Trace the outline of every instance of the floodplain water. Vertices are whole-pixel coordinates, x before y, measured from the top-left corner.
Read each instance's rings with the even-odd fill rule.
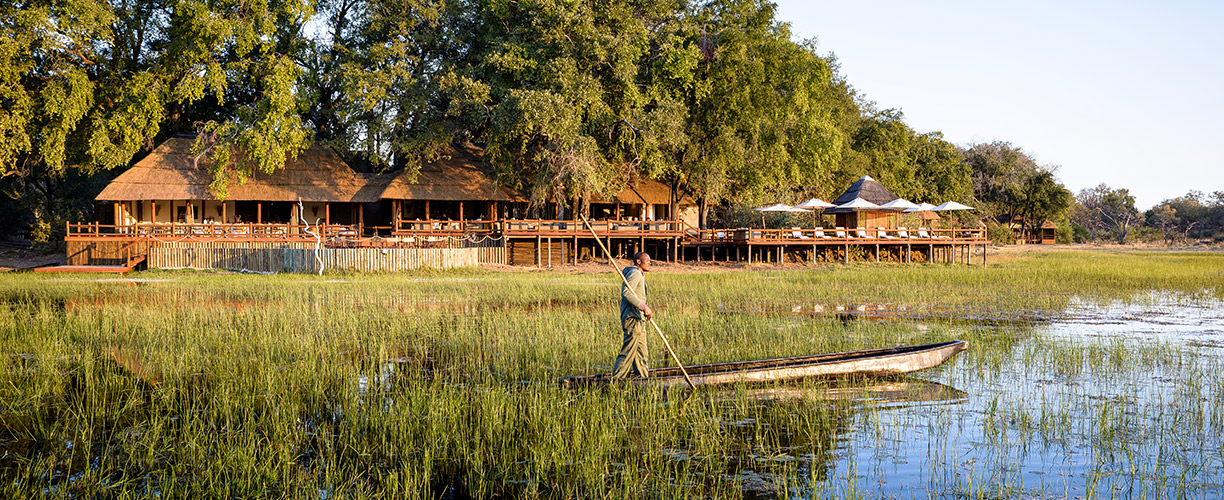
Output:
[[[986,269],[934,266],[911,269],[844,268],[653,276],[660,324],[686,363],[720,362],[963,339],[971,346],[940,367],[903,377],[684,390],[563,389],[559,377],[608,371],[620,338],[614,315],[616,280],[602,275],[541,276],[476,273],[414,277],[217,276],[162,272],[124,281],[0,279],[0,498],[189,497],[298,498],[1224,498],[1224,301],[1218,256],[1052,256]],[[1109,275],[1117,269],[1151,269],[1151,275]],[[657,342],[652,342],[654,363],[668,363]],[[1146,267],[1121,265],[1109,259],[1144,260]],[[1112,277],[1110,287],[1092,289],[1102,276]]]
[[[862,397],[827,463],[814,465],[827,468],[802,496],[829,497],[862,495],[872,498],[1016,497],[1026,498],[1224,498],[1224,430],[1220,395],[1224,357],[1224,301],[1164,292],[1148,292],[1126,300],[1102,302],[1076,298],[1064,313],[1028,325],[995,327],[995,335],[1020,337],[1002,361],[988,370],[974,365],[972,349],[941,367],[912,375],[911,380],[948,387],[944,392],[964,397],[928,398],[902,392],[890,398]]]

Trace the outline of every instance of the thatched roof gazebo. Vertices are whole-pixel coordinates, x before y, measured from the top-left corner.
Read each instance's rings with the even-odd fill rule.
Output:
[[[859,199],[878,205],[884,205],[900,198],[870,176],[864,175],[839,196],[831,202],[836,205],[844,205]],[[863,210],[851,208],[841,208],[836,207],[825,210],[825,214],[835,214],[837,226],[850,228],[861,227],[865,228],[888,227],[894,226],[891,218],[892,210]]]

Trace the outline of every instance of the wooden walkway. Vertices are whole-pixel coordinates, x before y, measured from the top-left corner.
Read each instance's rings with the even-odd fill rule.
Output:
[[[46,266],[33,269],[35,272],[46,273],[101,273],[122,274],[134,271],[145,259],[142,257],[137,259],[132,263],[128,265],[76,265]]]

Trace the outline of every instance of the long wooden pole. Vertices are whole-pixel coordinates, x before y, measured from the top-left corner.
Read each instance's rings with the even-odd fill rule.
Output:
[[[585,217],[582,218],[583,223],[592,234],[599,245],[609,260],[609,264],[613,267],[615,273],[622,278],[622,281],[625,286],[637,299],[642,299],[629,284],[626,277],[617,269],[617,265],[609,250],[604,245],[602,241],[595,232]],[[653,327],[662,340],[668,352],[679,368],[690,388],[695,389],[695,385],[684,367],[672,349],[668,340],[652,318],[647,320]]]

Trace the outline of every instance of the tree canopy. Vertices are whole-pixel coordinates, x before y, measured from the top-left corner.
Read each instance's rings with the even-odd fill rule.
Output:
[[[853,89],[833,56],[820,53],[814,41],[797,40],[765,0],[601,0],[597,2],[469,0],[26,0],[0,5],[0,185],[39,220],[81,216],[90,196],[68,186],[108,179],[107,171],[132,164],[164,138],[183,133],[196,134],[196,154],[213,159],[214,193],[224,198],[228,183],[281,167],[312,141],[329,147],[360,168],[413,172],[455,140],[481,144],[500,181],[525,190],[536,204],[554,203],[558,211],[579,209],[593,197],[609,195],[635,178],[654,178],[672,187],[673,201],[687,195],[699,201],[703,222],[709,208],[834,196],[861,175],[873,175],[900,195],[917,201],[982,200],[998,212],[1032,218],[1063,211],[1056,181],[1017,149],[1005,144],[979,145],[962,152],[936,132],[917,133],[897,110],[879,110]],[[80,209],[68,216],[47,200],[49,191],[78,193]]]

